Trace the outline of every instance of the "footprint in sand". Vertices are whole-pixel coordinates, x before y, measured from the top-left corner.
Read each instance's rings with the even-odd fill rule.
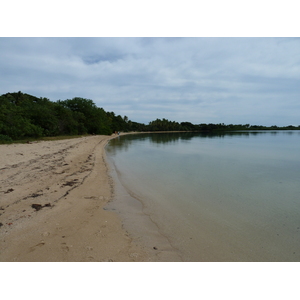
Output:
[[[62,246],[61,247],[63,251],[68,252],[69,251],[69,247],[65,244],[67,243],[61,243]]]
[[[30,247],[30,248],[29,252],[33,252],[37,247],[40,247],[45,245],[45,243],[46,242],[42,241],[41,242],[34,246]]]
[[[88,261],[95,261],[95,258],[93,256],[89,256],[88,258],[87,256]]]

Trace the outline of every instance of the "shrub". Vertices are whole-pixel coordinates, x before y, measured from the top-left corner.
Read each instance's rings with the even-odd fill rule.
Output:
[[[6,135],[0,134],[0,144],[9,143],[13,142],[13,141],[10,137]]]

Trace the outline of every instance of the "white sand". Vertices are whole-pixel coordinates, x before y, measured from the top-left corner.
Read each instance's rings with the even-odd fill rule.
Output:
[[[56,141],[45,141],[26,144],[0,145],[0,226],[0,261],[38,261],[42,262],[51,261],[150,261],[161,261],[159,251],[150,247],[137,243],[123,227],[120,215],[102,208],[112,199],[114,185],[109,173],[105,158],[104,146],[111,137],[105,136],[91,136],[80,138]],[[41,209],[37,210],[31,206],[35,204],[42,205]]]

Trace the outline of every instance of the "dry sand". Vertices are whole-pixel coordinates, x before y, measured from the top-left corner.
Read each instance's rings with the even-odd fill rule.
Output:
[[[101,262],[114,261],[120,262],[143,261],[172,261],[181,260],[173,253],[169,258],[167,253],[139,242],[124,229],[121,218],[117,213],[103,209],[108,202],[112,200],[114,185],[106,161],[104,147],[109,139],[114,138],[107,136],[91,136],[74,139],[36,142],[24,144],[0,145],[0,261],[5,262],[18,261],[37,262],[46,262],[50,261],[61,262],[68,261],[72,262],[87,261]]]

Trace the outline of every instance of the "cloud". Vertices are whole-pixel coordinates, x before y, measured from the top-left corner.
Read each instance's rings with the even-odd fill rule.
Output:
[[[300,64],[299,39],[279,38],[0,38],[0,50],[1,94],[20,90],[41,97],[46,97],[53,101],[68,99],[78,96],[91,99],[99,106],[108,111],[113,111],[117,114],[126,115],[134,121],[147,123],[154,119],[163,117],[177,121],[188,121],[196,124],[203,123],[244,123],[268,125],[299,124],[299,94]]]

